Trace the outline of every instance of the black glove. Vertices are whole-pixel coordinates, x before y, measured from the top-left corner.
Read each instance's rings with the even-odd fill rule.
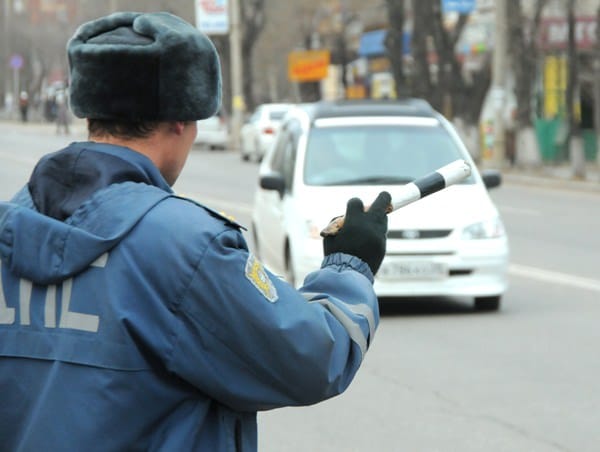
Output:
[[[374,275],[378,270],[384,257],[386,248],[387,218],[386,210],[391,202],[391,195],[383,190],[366,213],[362,202],[359,198],[352,198],[348,203],[343,226],[336,235],[323,237],[324,256],[337,252],[353,255],[367,263]]]

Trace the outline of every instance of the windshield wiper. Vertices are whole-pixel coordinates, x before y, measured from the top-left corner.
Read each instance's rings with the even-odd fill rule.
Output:
[[[388,185],[405,184],[413,181],[415,178],[406,178],[390,176],[371,176],[365,177],[355,178],[329,182],[327,185],[370,185],[375,184]]]

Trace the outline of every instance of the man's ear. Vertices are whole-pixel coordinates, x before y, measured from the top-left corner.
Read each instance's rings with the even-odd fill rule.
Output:
[[[174,133],[178,135],[182,135],[185,127],[186,123],[182,121],[171,121],[173,122],[169,122],[169,130]]]

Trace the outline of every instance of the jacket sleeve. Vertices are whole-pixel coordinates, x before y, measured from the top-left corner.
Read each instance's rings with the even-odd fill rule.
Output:
[[[310,274],[301,289],[297,290],[270,272],[248,251],[242,234],[231,229],[217,235],[199,262],[190,284],[177,310],[178,325],[169,364],[170,369],[205,394],[234,409],[242,411],[255,411],[287,406],[309,405],[339,394],[347,388],[359,368],[379,321],[378,303],[372,285],[372,276],[366,264],[356,257],[336,253],[324,259],[322,268]]]

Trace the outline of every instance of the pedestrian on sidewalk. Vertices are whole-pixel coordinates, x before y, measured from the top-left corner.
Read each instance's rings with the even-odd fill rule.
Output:
[[[68,44],[71,109],[76,116],[87,119],[89,138],[41,158],[26,185],[10,202],[0,202],[0,424],[1,449],[9,451],[255,451],[257,447],[257,412],[281,407],[311,405],[342,393],[352,381],[372,343],[379,320],[378,303],[372,281],[385,255],[389,193],[381,192],[367,212],[358,198],[348,201],[345,224],[337,235],[325,238],[323,263],[297,289],[272,273],[248,249],[241,226],[208,207],[175,195],[172,188],[183,168],[197,133],[197,122],[218,112],[221,99],[221,66],[214,46],[196,27],[171,14],[120,12],[81,25]]]
[[[56,112],[56,124],[57,126],[56,131],[58,135],[63,131],[65,135],[69,135],[69,122],[70,122],[68,105],[67,94],[65,90],[61,89],[56,92],[55,98]]]
[[[21,121],[25,123],[28,122],[29,100],[29,96],[27,92],[25,91],[21,91],[19,95],[19,108],[21,116]]]

